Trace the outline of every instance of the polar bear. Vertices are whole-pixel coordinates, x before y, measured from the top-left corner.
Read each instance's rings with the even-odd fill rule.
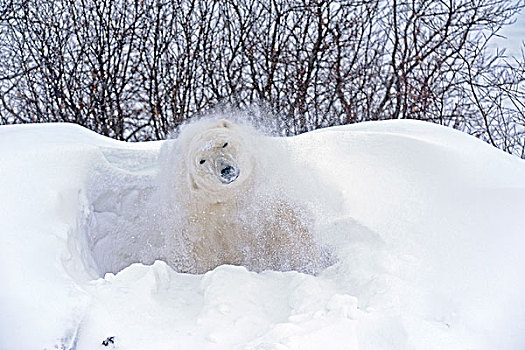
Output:
[[[274,270],[296,270],[315,274],[320,263],[321,253],[312,233],[313,222],[311,216],[306,210],[282,193],[275,195],[265,187],[271,174],[266,174],[260,154],[263,136],[258,135],[250,128],[224,120],[198,122],[185,128],[176,140],[177,147],[164,151],[164,181],[171,184],[165,191],[174,191],[173,205],[177,205],[177,212],[181,215],[180,226],[173,231],[182,236],[188,255],[187,263],[174,266],[179,272],[203,273],[223,264],[242,265],[253,271]]]

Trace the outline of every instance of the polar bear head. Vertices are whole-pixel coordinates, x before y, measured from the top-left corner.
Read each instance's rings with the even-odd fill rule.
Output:
[[[201,193],[208,196],[213,194],[226,193],[246,185],[246,181],[251,177],[255,162],[249,133],[240,126],[231,123],[225,120],[220,120],[216,122],[200,125],[185,142],[187,147],[185,154],[186,169],[190,188],[194,193]],[[220,196],[213,200],[221,200]]]

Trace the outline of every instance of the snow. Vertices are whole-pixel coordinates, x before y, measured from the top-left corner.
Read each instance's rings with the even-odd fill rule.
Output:
[[[318,239],[332,246],[339,261],[315,276],[292,271],[268,271],[256,273],[239,266],[221,266],[203,275],[179,274],[164,261],[177,243],[150,223],[166,220],[145,208],[155,192],[161,142],[130,144],[111,140],[71,124],[0,126],[0,311],[0,349],[103,349],[102,340],[115,337],[107,348],[130,349],[525,349],[525,261],[522,253],[525,242],[525,162],[500,151],[468,135],[433,124],[413,121],[380,121],[319,130],[291,138],[270,138],[266,141],[284,146],[285,155],[270,154],[270,158],[285,159],[304,176],[283,180],[297,195],[320,188],[326,198],[316,215]]]

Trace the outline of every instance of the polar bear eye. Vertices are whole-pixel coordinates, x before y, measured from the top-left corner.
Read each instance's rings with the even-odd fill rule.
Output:
[[[224,148],[228,146],[228,142],[224,143],[225,144],[221,147]]]
[[[201,159],[199,163],[202,164],[203,164],[207,161],[205,159]]]

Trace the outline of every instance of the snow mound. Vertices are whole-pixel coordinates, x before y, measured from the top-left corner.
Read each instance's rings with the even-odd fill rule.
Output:
[[[411,121],[383,121],[325,129],[295,137],[270,139],[288,150],[281,163],[303,170],[293,176],[276,166],[274,175],[293,194],[312,204],[316,216],[318,239],[333,247],[337,262],[315,276],[289,271],[250,272],[245,267],[221,266],[201,276],[174,272],[168,261],[180,243],[165,231],[166,217],[157,217],[153,205],[161,142],[128,144],[104,138],[78,126],[67,124],[0,126],[0,275],[1,281],[0,348],[60,348],[93,349],[109,338],[116,349],[181,348],[220,349],[358,349],[522,349],[525,345],[525,300],[525,266],[522,254],[525,238],[522,217],[525,207],[525,163],[464,134],[435,125]]]

